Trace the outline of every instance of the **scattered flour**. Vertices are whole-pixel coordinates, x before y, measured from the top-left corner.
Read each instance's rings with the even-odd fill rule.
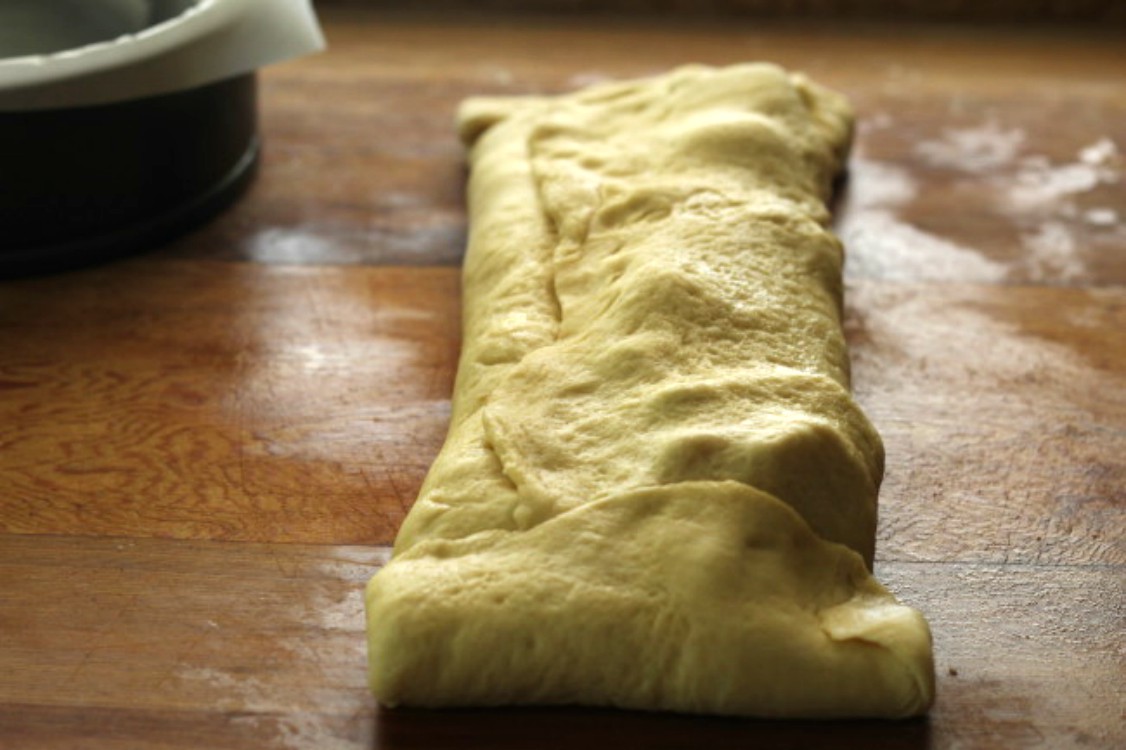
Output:
[[[942,139],[921,142],[915,146],[916,153],[929,165],[975,173],[983,173],[1012,162],[1025,142],[1025,132],[1020,129],[1002,129],[994,120],[977,127],[944,130]]]
[[[1058,163],[1043,155],[1023,153],[1029,139],[1024,129],[1004,127],[993,119],[978,126],[944,130],[941,138],[919,142],[914,149],[915,154],[930,166],[963,173],[967,179],[984,180],[991,187],[992,209],[1010,219],[1017,229],[1024,255],[1013,269],[1033,281],[1075,281],[1087,274],[1086,249],[1075,233],[1086,227],[1088,231],[1126,231],[1116,210],[1108,207],[1083,207],[1079,197],[1101,186],[1116,183],[1121,179],[1121,161],[1117,145],[1107,137],[1100,138],[1078,149],[1074,161]],[[895,232],[884,232],[881,249],[887,253],[895,239]],[[904,236],[899,231],[900,239],[919,242],[921,238]]]
[[[838,229],[849,251],[848,260],[850,273],[887,279],[913,279],[921,276],[931,280],[959,280],[967,278],[983,282],[1001,281],[1007,274],[1005,266],[953,241],[925,231],[898,217],[898,209],[914,200],[918,193],[918,185],[907,170],[892,164],[870,160],[859,154],[851,162],[849,206]]]

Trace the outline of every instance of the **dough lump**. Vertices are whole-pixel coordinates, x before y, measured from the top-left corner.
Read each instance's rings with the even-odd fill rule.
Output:
[[[849,394],[848,353],[840,326],[842,248],[828,228],[826,201],[850,143],[852,114],[842,97],[771,64],[749,64],[717,69],[691,65],[656,78],[600,85],[566,96],[471,99],[459,111],[459,133],[470,150],[470,234],[463,279],[463,342],[448,438],[396,540],[393,559],[367,586],[370,684],[381,703],[420,706],[575,704],[767,717],[902,717],[923,713],[934,698],[931,640],[924,617],[897,602],[870,574],[883,455],[880,438]]]

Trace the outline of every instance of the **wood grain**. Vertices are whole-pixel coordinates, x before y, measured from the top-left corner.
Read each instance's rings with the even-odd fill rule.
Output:
[[[389,543],[444,435],[458,339],[458,283],[455,269],[326,269],[141,259],[109,268],[6,285],[0,311],[0,444],[0,529],[11,532],[319,542]]]
[[[502,711],[377,711],[366,692],[360,590],[368,575],[387,559],[387,548],[48,537],[0,536],[1,631],[6,635],[0,654],[0,726],[12,747],[57,748],[201,747],[264,748],[578,747],[618,742],[649,747],[860,747],[1019,747],[1112,746],[1125,739],[1116,684],[1126,666],[1119,651],[1125,582],[1114,567],[885,563],[878,572],[912,604],[926,611],[935,630],[939,677],[939,702],[926,722],[766,722],[576,709],[526,709]],[[1068,690],[1051,690],[1063,678]]]
[[[1126,745],[1126,221],[1126,64],[1119,37],[1098,31],[828,24],[665,23],[643,18],[418,17],[353,10],[328,16],[330,51],[262,74],[262,117],[266,148],[260,179],[243,201],[210,225],[149,255],[82,272],[0,284],[0,749],[142,748],[689,747],[1115,748]],[[850,174],[837,200],[836,225],[848,249],[846,321],[857,395],[886,439],[889,466],[881,500],[877,573],[933,623],[939,671],[939,701],[927,722],[772,723],[573,709],[438,712],[378,710],[365,690],[360,590],[377,567],[443,438],[459,340],[458,270],[465,234],[463,157],[450,125],[455,106],[467,94],[559,91],[610,77],[642,75],[690,61],[719,63],[770,58],[847,92],[861,116]]]
[[[1126,332],[1126,288],[1085,289],[1027,286],[855,282],[848,287],[846,325],[852,352],[854,384],[859,401],[879,429],[887,447],[887,470],[881,496],[878,554],[884,560],[945,560],[1029,564],[1126,564]]]

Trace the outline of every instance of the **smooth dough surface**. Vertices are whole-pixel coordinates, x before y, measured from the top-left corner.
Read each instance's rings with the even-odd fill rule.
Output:
[[[770,64],[750,64],[718,69],[690,65],[657,78],[601,85],[567,96],[468,100],[459,113],[460,134],[470,150],[470,236],[463,277],[463,341],[449,434],[396,541],[394,558],[368,585],[370,686],[383,703],[422,706],[577,704],[773,717],[908,716],[924,712],[934,698],[930,633],[921,614],[898,603],[871,575],[883,444],[849,393],[848,357],[840,323],[842,249],[828,228],[827,196],[848,148],[852,116],[843,98]]]

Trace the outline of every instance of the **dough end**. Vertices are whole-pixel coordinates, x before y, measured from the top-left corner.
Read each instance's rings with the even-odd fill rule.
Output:
[[[769,495],[736,482],[690,482],[637,490],[576,508],[527,531],[486,532],[466,539],[422,541],[392,562],[370,582],[367,592],[371,689],[382,704],[427,707],[571,704],[710,714],[789,718],[872,717],[902,718],[926,712],[934,695],[930,633],[920,613],[902,605],[871,577],[858,553],[819,538],[793,509]]]

